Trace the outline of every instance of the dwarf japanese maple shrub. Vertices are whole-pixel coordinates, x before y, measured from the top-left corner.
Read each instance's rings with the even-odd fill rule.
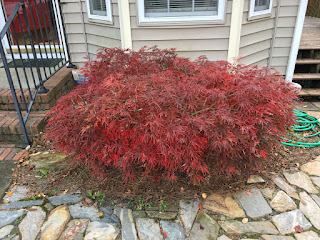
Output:
[[[144,48],[137,52],[114,49],[106,49],[99,52],[95,61],[88,62],[83,71],[92,81],[79,85],[75,90],[60,99],[57,105],[49,112],[45,138],[52,139],[56,148],[72,156],[72,160],[77,163],[90,166],[94,173],[103,177],[107,167],[114,167],[122,170],[126,180],[133,179],[137,168],[142,168],[145,175],[159,174],[174,180],[178,174],[185,174],[194,182],[202,181],[206,174],[236,174],[257,167],[267,156],[271,148],[279,145],[279,138],[294,121],[292,110],[296,95],[293,88],[282,78],[265,69],[240,65],[233,65],[223,61],[211,62],[202,57],[194,62],[177,56],[174,50],[161,50],[155,48]]]

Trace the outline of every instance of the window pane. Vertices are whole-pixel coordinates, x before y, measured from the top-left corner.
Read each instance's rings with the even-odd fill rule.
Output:
[[[255,0],[255,6],[254,10],[255,12],[257,11],[261,11],[269,9],[270,1],[271,0]]]
[[[89,0],[90,6],[90,12],[92,15],[107,16],[106,4],[106,0]]]
[[[145,17],[154,17],[187,16],[206,16],[217,15],[218,11],[218,0],[144,0],[145,6]]]

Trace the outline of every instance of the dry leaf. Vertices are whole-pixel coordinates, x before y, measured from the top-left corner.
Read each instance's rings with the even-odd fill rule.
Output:
[[[299,225],[298,225],[294,227],[295,232],[299,233],[304,232],[304,229]]]
[[[118,206],[121,207],[122,205],[122,203],[119,203]]]
[[[98,205],[98,201],[96,201],[93,205],[96,207]]]
[[[207,194],[206,193],[202,193],[202,198],[205,199],[207,198]]]
[[[28,211],[31,212],[36,211],[38,210],[34,208],[30,208]]]
[[[204,228],[200,223],[200,229],[203,230]]]
[[[304,205],[308,204],[303,200],[301,198],[300,203],[302,203]]]
[[[103,215],[103,212],[99,212],[98,215],[100,217],[104,216]]]
[[[64,196],[68,191],[68,189],[66,189],[63,193]]]
[[[251,195],[251,193],[248,189],[246,192],[248,195]]]
[[[7,200],[3,200],[3,203],[9,203],[11,201]]]
[[[7,196],[11,197],[14,192],[15,191],[11,191],[9,192],[5,192]]]

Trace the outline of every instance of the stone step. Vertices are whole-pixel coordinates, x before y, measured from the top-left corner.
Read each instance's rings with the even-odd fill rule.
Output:
[[[293,81],[296,81],[300,80],[298,81],[311,80],[320,80],[320,73],[295,73],[293,76]]]
[[[297,65],[310,64],[320,64],[320,59],[316,58],[305,58],[301,59],[297,59],[296,62]]]
[[[306,89],[302,89],[298,94],[299,96],[304,97],[310,96],[314,97],[316,96],[320,96],[320,89],[314,88],[304,88]]]
[[[19,122],[17,113],[14,111],[5,111],[1,110],[0,113],[0,142],[7,142],[22,143],[23,139],[22,129]],[[26,124],[26,128],[28,135],[30,139],[40,133],[44,129],[45,123],[45,115],[47,111],[37,111],[35,112],[31,112],[29,116],[28,120]]]
[[[49,91],[44,94],[37,94],[35,101],[32,107],[32,110],[47,110],[54,106],[59,98],[63,95],[67,94],[69,92],[74,88],[75,84],[72,73],[72,69],[69,69],[64,67],[47,80],[44,85]],[[15,107],[12,95],[10,89],[0,89],[0,110],[15,110]],[[24,101],[23,100],[23,96],[28,106],[31,100],[31,96],[34,94],[34,90],[23,89],[23,91],[16,89],[16,93],[20,108],[25,109]]]

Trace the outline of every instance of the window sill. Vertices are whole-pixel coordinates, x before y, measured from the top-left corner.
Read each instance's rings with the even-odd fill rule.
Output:
[[[88,18],[88,22],[93,23],[108,25],[114,25],[114,23],[112,21],[99,19],[94,18],[90,17]]]
[[[191,18],[187,20],[182,20],[178,18],[175,20],[169,20],[171,21],[165,20],[159,20],[161,19],[153,20],[148,19],[146,20],[140,20],[138,19],[137,25],[140,27],[153,27],[172,26],[176,25],[179,26],[184,26],[203,25],[221,25],[225,24],[225,18],[221,19],[203,20],[194,20]]]
[[[249,21],[259,20],[265,18],[270,18],[272,17],[272,13],[270,12],[271,13],[266,13],[258,15],[252,16],[251,17],[248,13],[248,21]]]

